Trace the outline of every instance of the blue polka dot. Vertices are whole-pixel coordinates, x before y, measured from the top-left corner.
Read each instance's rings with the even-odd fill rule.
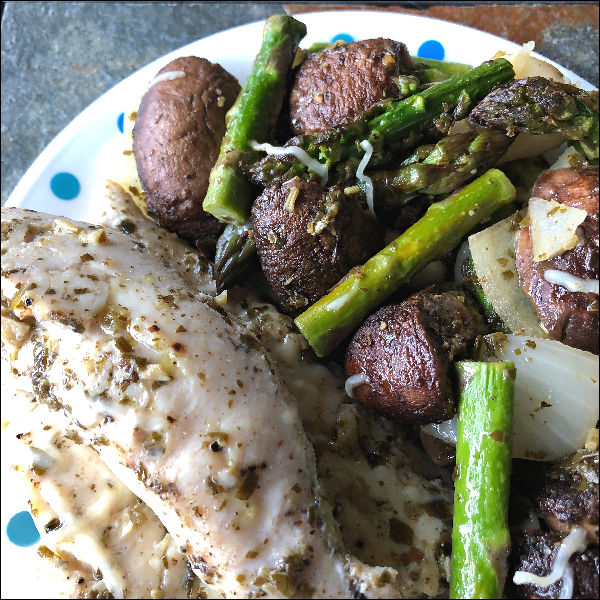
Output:
[[[439,41],[435,40],[429,40],[422,43],[419,48],[417,54],[418,57],[427,58],[438,60],[443,60],[445,54],[445,50],[443,46]]]
[[[69,172],[60,172],[53,176],[50,182],[50,186],[52,191],[55,196],[62,200],[72,200],[79,194],[81,187],[77,178]]]
[[[336,35],[331,39],[331,42],[335,42],[340,40],[346,42],[346,43],[350,43],[354,41],[354,38],[350,35],[346,33],[340,33]]]
[[[124,112],[123,112],[118,116],[117,121],[117,126],[120,132],[123,133],[124,131]]]
[[[33,545],[40,540],[40,536],[36,528],[30,513],[26,511],[21,511],[13,516],[9,521],[6,530],[9,540],[16,545],[24,547]]]

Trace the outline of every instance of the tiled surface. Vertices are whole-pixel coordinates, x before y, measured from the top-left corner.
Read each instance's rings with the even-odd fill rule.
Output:
[[[83,109],[110,87],[140,67],[170,51],[197,39],[224,29],[260,19],[284,11],[284,4],[267,2],[6,2],[2,21],[2,190],[2,204],[27,168],[53,137]],[[539,50],[598,85],[598,3],[573,5],[494,5],[444,6],[429,2],[378,3],[375,8],[412,11],[477,27],[519,42],[535,39]],[[316,9],[314,4],[285,5],[292,12]],[[342,7],[338,4],[323,6],[328,9]],[[360,8],[356,3],[344,7]]]

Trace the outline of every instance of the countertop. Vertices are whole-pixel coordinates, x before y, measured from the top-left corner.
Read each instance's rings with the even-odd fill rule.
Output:
[[[286,11],[295,13],[318,9],[365,8],[418,13],[461,23],[485,30],[519,43],[533,39],[539,52],[560,63],[598,86],[598,2],[542,3],[403,2],[295,4],[267,2],[7,2],[3,4],[1,64],[2,68],[1,127],[2,158],[1,191],[3,204],[27,169],[42,150],[80,111],[122,79],[153,60],[192,41],[219,31]]]

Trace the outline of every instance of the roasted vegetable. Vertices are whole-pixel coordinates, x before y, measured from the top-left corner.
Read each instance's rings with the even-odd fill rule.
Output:
[[[465,361],[456,364],[461,390],[458,406],[458,426],[455,477],[455,491],[450,584],[450,598],[501,598],[506,574],[506,566],[510,545],[510,536],[508,528],[508,513],[512,444],[512,426],[515,370],[513,362],[496,362],[488,363]]]
[[[491,169],[476,180],[443,201],[432,205],[420,220],[361,267],[355,268],[329,293],[296,318],[296,324],[319,356],[324,356],[361,323],[363,319],[413,275],[432,261],[440,258],[453,249],[468,232],[497,209],[513,200],[516,191],[503,173],[495,169]]]
[[[373,187],[376,208],[392,209],[409,201],[417,194],[434,195],[448,194],[494,165],[506,151],[510,143],[510,138],[500,132],[491,131],[479,133],[473,131],[444,137],[435,145],[425,145],[417,148],[413,154],[403,161],[400,168],[389,171],[380,171],[369,174]],[[364,189],[366,184],[359,182],[359,186]]]
[[[237,100],[227,115],[227,126],[217,161],[210,174],[209,187],[203,203],[204,210],[222,221],[242,224],[246,221],[253,198],[252,188],[240,170],[240,162],[245,152],[250,151],[249,141],[269,138],[280,112],[286,90],[288,72],[291,67],[299,42],[306,33],[306,25],[286,15],[276,15],[266,20],[263,35],[263,42],[250,74]]]
[[[222,233],[217,243],[214,265],[214,273],[217,291],[219,294],[221,292],[250,266],[251,260],[256,254],[256,245],[252,231],[249,227],[242,225],[229,224]]]
[[[530,77],[502,84],[479,103],[468,117],[472,125],[487,128],[501,129],[512,135],[522,132],[537,134],[560,133],[570,140],[577,140],[589,159],[598,159],[599,130],[598,113],[598,92],[585,91],[572,85],[560,83],[540,77]]]
[[[454,121],[465,117],[476,102],[484,97],[494,86],[509,80],[515,75],[510,63],[503,59],[497,59],[460,74],[400,101],[382,101],[345,129],[335,128],[323,133],[302,135],[287,141],[286,146],[297,146],[311,157],[325,163],[329,169],[329,183],[346,182],[354,178],[359,163],[365,151],[360,142],[367,142],[373,147],[373,155],[368,166],[385,165],[400,153],[410,151],[426,133],[440,137],[446,134]],[[248,169],[249,177],[254,183],[265,186],[272,183],[282,183],[296,176],[307,178],[314,176],[306,165],[295,157],[285,157],[275,155],[265,158]]]

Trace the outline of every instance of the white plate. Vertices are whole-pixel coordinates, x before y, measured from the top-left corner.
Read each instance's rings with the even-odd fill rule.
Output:
[[[79,115],[49,144],[23,176],[7,202],[7,206],[18,206],[82,220],[88,219],[89,210],[103,185],[102,176],[96,160],[102,147],[120,136],[119,118],[130,106],[130,98],[146,85],[163,65],[180,56],[196,55],[219,63],[242,82],[246,77],[261,43],[262,22],[245,25],[222,32],[190,44],[164,56],[138,71],[118,84],[93,103]],[[404,42],[411,54],[416,55],[424,43],[433,41],[429,48],[443,48],[445,60],[476,65],[490,58],[498,51],[515,52],[520,46],[496,36],[463,26],[425,17],[374,11],[333,11],[298,15],[298,19],[307,24],[308,33],[301,45],[306,47],[315,42],[332,41],[341,37],[347,41],[379,37],[386,37]],[[35,546],[19,547],[9,541],[6,532],[7,522],[15,513],[27,509],[26,496],[16,492],[15,474],[8,470],[8,459],[3,451],[1,472],[2,480],[2,542],[1,597],[46,597],[46,592],[32,580],[30,568]],[[79,193],[71,200],[60,199],[52,191],[54,177],[60,173],[67,173],[64,183],[79,184]],[[586,89],[594,89],[592,85],[555,63],[549,60],[573,82]]]

